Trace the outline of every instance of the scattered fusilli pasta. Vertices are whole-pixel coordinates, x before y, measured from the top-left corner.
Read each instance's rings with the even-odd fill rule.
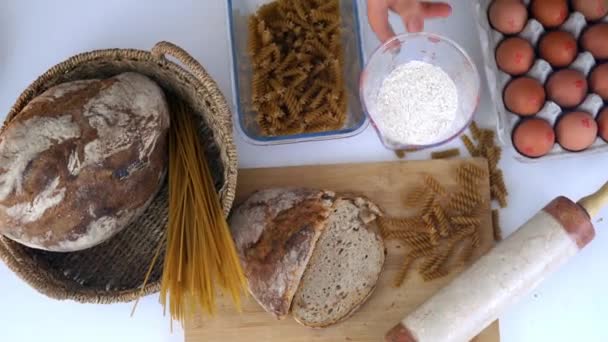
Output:
[[[479,141],[482,139],[482,135],[481,131],[477,125],[476,122],[473,121],[470,125],[469,127],[471,134],[475,140]]]
[[[477,149],[469,137],[465,135],[463,135],[462,134],[461,139],[470,155],[474,157],[478,156],[479,154],[478,150]]]
[[[406,207],[411,208],[415,208],[420,207],[424,198],[427,193],[426,189],[422,187],[419,187],[414,190],[408,193],[405,198],[404,203]]]
[[[450,149],[442,151],[432,152],[431,154],[431,158],[434,159],[445,159],[460,156],[460,150],[456,148],[452,148],[454,149]]]
[[[439,233],[441,237],[448,237],[450,234],[450,224],[446,214],[443,208],[439,205],[437,204],[433,206],[433,210],[432,212],[436,220]]]
[[[493,210],[492,213],[492,220],[493,232],[494,240],[498,242],[502,240],[502,231],[500,225],[499,215],[499,211],[497,210]]]
[[[457,193],[451,194],[448,204],[448,209],[461,215],[467,214],[471,212],[475,207],[479,203],[471,199],[471,196],[469,196],[464,192],[459,192]]]
[[[478,226],[482,223],[479,217],[461,216],[456,216],[451,218],[450,219],[451,223],[455,225],[464,226]]]
[[[485,201],[480,191],[491,178],[502,179],[502,172],[497,172],[492,175],[475,163],[463,162],[456,168],[455,177],[459,188],[454,190],[446,188],[430,175],[424,175],[421,186],[404,196],[405,207],[418,209],[418,215],[410,217],[385,219],[384,225],[391,228],[387,238],[401,241],[409,251],[395,280],[396,287],[402,284],[411,270],[416,269],[424,281],[430,281],[447,275],[454,266],[468,264],[476,251],[481,245],[482,220],[480,207]],[[475,135],[487,142],[495,137],[474,126]],[[482,153],[467,136],[474,151]],[[422,261],[415,269],[412,265],[418,260]],[[424,254],[417,254],[412,251],[424,251]],[[495,187],[494,192],[498,192],[499,188]]]
[[[424,182],[427,187],[433,191],[435,195],[437,195],[441,196],[446,194],[446,191],[442,185],[433,177],[429,175],[425,175]]]

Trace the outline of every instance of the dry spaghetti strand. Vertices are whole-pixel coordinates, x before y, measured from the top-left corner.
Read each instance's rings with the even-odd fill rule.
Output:
[[[217,286],[232,297],[236,307],[240,309],[240,300],[245,288],[245,279],[212,177],[199,138],[193,114],[183,102],[171,102],[172,121],[169,137],[169,220],[167,232],[167,246],[165,251],[160,293],[160,300],[165,309],[169,311],[171,319],[183,323],[201,309],[213,315],[215,307],[215,291]]]

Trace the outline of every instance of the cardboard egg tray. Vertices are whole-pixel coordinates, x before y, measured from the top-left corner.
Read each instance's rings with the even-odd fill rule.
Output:
[[[499,44],[506,36],[492,28],[489,22],[488,11],[493,0],[478,0],[474,5],[478,21],[478,26],[485,67],[485,73],[488,81],[490,94],[495,105],[497,114],[497,133],[502,145],[513,147],[511,136],[513,130],[523,118],[511,112],[505,107],[503,99],[503,90],[513,77],[500,70],[497,66],[495,58],[495,50]],[[559,158],[604,152],[608,152],[608,143],[598,137],[592,146],[586,150],[579,152],[568,152],[556,143],[552,150],[546,155],[540,158],[530,158],[520,154],[516,154],[516,159],[523,162],[535,162],[553,158]],[[540,39],[546,30],[541,23],[534,19],[529,10],[529,18],[524,30],[516,35],[529,41],[536,50]],[[567,20],[558,29],[572,33],[578,40],[589,24],[581,13],[572,12]],[[537,58],[530,70],[526,75],[536,79],[544,85],[554,70],[547,61],[539,58],[537,53]],[[546,119],[551,125],[555,125],[560,116],[564,113],[574,111],[570,108],[566,111],[554,102],[548,99],[536,117]],[[582,72],[587,78],[597,62],[590,53],[579,49],[579,53],[574,62],[567,67]],[[574,109],[584,111],[596,116],[606,104],[599,95],[590,93],[580,105]],[[608,22],[608,15],[600,21]],[[524,3],[529,6],[530,0],[525,0]]]

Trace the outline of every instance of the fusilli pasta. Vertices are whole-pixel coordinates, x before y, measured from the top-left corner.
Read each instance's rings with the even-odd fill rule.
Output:
[[[499,215],[499,211],[497,210],[493,210],[492,213],[492,220],[493,232],[494,240],[498,242],[502,240],[502,231],[500,225]]]
[[[260,7],[256,14],[249,18],[247,50],[252,62],[251,100],[252,108],[261,119],[256,120],[263,134],[268,135],[285,135],[342,128],[346,120],[346,90],[342,73],[344,59],[341,41],[339,0],[324,1],[310,0],[277,0]],[[273,102],[288,115],[278,117],[267,113],[261,104]]]
[[[454,149],[450,149],[442,151],[432,152],[431,154],[431,158],[434,159],[445,159],[460,156],[460,150],[456,148],[452,148]]]

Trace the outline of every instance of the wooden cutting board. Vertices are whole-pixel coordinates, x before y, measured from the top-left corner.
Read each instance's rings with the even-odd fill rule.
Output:
[[[235,311],[230,300],[219,298],[217,315],[212,318],[202,315],[186,325],[186,342],[231,341],[297,342],[320,341],[326,342],[345,341],[382,341],[385,333],[406,315],[430,297],[462,270],[454,270],[448,277],[425,283],[417,274],[411,274],[401,288],[393,288],[393,280],[404,256],[404,249],[395,242],[389,242],[385,269],[372,296],[355,314],[345,321],[326,329],[312,329],[301,326],[289,317],[279,322],[266,312],[251,298],[246,299],[241,315]],[[448,160],[416,161],[360,164],[309,166],[262,169],[245,169],[239,171],[236,204],[240,202],[255,190],[272,187],[295,186],[319,188],[340,192],[356,192],[370,198],[391,216],[406,216],[414,213],[402,205],[405,195],[420,185],[424,174],[430,174],[440,181],[448,190],[456,188],[455,169],[463,160],[452,159]],[[474,258],[486,252],[494,244],[491,220],[489,182],[485,182],[480,190],[486,199],[483,210],[481,245]],[[473,341],[479,342],[500,342],[497,321]],[[471,159],[479,166],[487,170],[487,163],[482,159]]]

